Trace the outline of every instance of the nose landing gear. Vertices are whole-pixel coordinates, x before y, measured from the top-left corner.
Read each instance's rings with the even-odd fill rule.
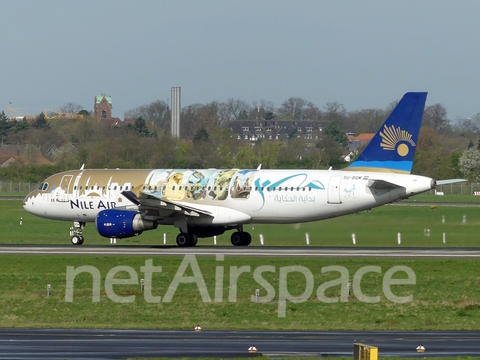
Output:
[[[82,245],[84,242],[84,238],[82,234],[82,232],[85,226],[85,222],[81,222],[75,221],[73,227],[70,227],[70,231],[71,241],[73,245]]]

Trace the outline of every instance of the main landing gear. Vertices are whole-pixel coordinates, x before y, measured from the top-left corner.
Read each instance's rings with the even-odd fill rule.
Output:
[[[71,241],[73,245],[82,245],[84,242],[84,238],[82,234],[82,232],[85,226],[85,222],[81,222],[75,221],[73,227],[70,227],[70,231]]]
[[[178,246],[181,247],[191,247],[196,246],[198,239],[197,235],[195,234],[190,234],[183,232],[181,232],[181,233],[177,235],[176,241]]]
[[[196,246],[198,240],[198,236],[194,233],[190,233],[180,232],[176,238],[177,245],[180,247],[191,247]],[[237,246],[246,246],[250,245],[252,240],[251,235],[247,232],[239,231],[235,231],[231,236],[231,241],[232,245]]]
[[[237,246],[249,246],[251,243],[252,238],[251,237],[250,233],[241,231],[236,231],[238,232],[234,232],[231,236],[231,241],[232,245]]]

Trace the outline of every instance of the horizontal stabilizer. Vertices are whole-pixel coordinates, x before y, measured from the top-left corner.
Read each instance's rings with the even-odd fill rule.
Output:
[[[401,188],[403,187],[396,184],[388,182],[384,180],[380,180],[370,179],[367,186],[372,189],[381,190],[392,190],[397,188]]]
[[[448,179],[444,180],[437,180],[436,183],[437,187],[439,185],[444,185],[458,183],[466,182],[469,180],[465,179]]]

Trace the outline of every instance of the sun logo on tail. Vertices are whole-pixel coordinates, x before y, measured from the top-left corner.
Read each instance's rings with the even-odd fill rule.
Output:
[[[400,127],[395,128],[395,126],[387,127],[385,124],[383,131],[380,131],[380,136],[382,137],[382,141],[380,145],[384,150],[395,150],[396,148],[398,154],[403,157],[409,153],[409,146],[405,143],[409,143],[413,146],[416,146],[415,142],[412,139],[412,135],[406,131],[400,129]],[[398,142],[400,144],[397,146]]]

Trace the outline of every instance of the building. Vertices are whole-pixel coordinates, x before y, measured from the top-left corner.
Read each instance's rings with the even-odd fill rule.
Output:
[[[112,118],[112,103],[111,96],[104,94],[100,94],[102,95],[95,96],[94,109],[94,116],[95,116],[97,120]]]
[[[350,135],[348,136],[349,146],[350,150],[357,150],[361,148],[366,146],[371,140],[375,134],[373,133],[362,133],[356,136]]]
[[[25,165],[48,165],[52,164],[41,152],[38,148],[32,145],[4,145],[6,144],[0,146],[0,167],[5,167],[10,166],[14,163],[19,162]]]

